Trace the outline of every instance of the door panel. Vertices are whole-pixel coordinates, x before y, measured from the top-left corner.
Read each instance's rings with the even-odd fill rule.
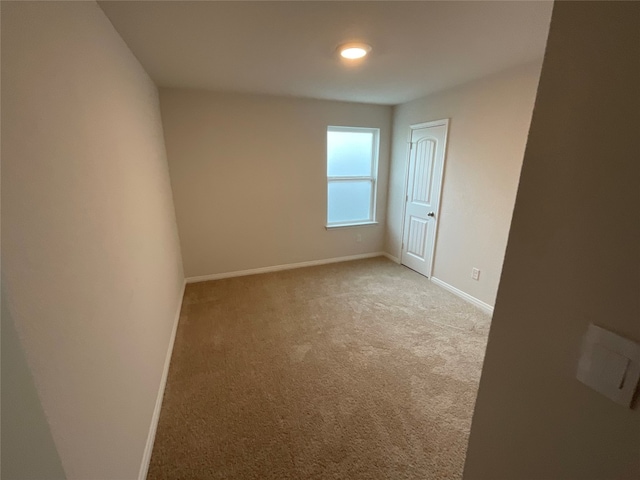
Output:
[[[403,264],[426,276],[430,276],[431,272],[440,195],[445,154],[445,146],[447,130],[447,121],[440,121],[411,128],[411,136],[403,237],[401,260]]]
[[[431,182],[428,180],[432,177],[434,151],[435,143],[432,139],[425,138],[418,141],[416,145],[416,157],[415,172],[413,179],[411,191],[412,191],[411,199],[414,204],[420,204],[429,205],[431,196]]]
[[[410,218],[407,248],[407,254],[415,257],[421,260],[424,260],[425,254],[425,243],[426,237],[427,221],[423,219],[415,217]]]

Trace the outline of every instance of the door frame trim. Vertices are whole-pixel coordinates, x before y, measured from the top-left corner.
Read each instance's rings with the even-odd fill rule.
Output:
[[[411,144],[411,139],[413,131],[425,128],[440,126],[445,126],[444,145],[441,182],[438,194],[438,204],[435,221],[434,230],[434,239],[430,254],[431,261],[428,278],[432,278],[433,273],[437,238],[437,233],[439,222],[444,181],[444,177],[448,146],[448,138],[450,118],[418,123],[410,125],[408,134],[407,145]],[[401,239],[401,246],[398,258],[402,264],[404,245],[403,247],[406,224],[406,215],[408,188],[411,149],[408,149],[406,154],[405,169],[405,177],[403,193],[404,201],[403,200]]]

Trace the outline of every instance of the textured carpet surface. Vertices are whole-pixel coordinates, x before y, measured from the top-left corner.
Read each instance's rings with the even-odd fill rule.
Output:
[[[485,347],[490,317],[414,272],[383,258],[365,260],[187,285],[148,477],[157,479],[460,479]]]

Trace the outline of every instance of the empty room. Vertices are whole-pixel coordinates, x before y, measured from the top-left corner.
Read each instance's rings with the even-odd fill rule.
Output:
[[[2,192],[1,477],[8,480],[258,479],[599,480],[638,478],[640,343],[638,173],[640,4],[633,2],[471,1],[1,1]]]

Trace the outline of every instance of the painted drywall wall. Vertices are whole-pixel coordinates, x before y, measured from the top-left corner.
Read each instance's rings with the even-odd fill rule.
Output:
[[[0,438],[3,438],[1,459],[0,476],[7,479],[47,479],[56,480],[66,478],[51,432],[49,424],[44,414],[40,400],[9,310],[6,301],[2,301],[1,331],[2,397]]]
[[[183,282],[182,268],[156,88],[95,2],[2,2],[2,239],[3,307],[8,311],[25,356],[46,419],[67,479],[130,479],[138,477]],[[23,435],[35,437],[30,449],[20,452],[3,448],[2,471],[25,462],[5,455],[25,455],[28,462],[50,453],[37,450],[36,437],[47,440],[44,425],[23,426]],[[7,369],[20,367],[3,361],[2,390],[14,388],[5,383]],[[15,440],[2,428],[3,447]]]
[[[383,243],[391,111],[391,107],[271,96],[213,93],[204,91],[162,88],[160,92],[162,117],[186,277],[206,275],[381,251]],[[376,127],[381,129],[377,205],[379,225],[326,230],[326,129],[328,125]]]
[[[591,322],[640,343],[640,277],[640,220],[638,188],[640,182],[639,141],[640,119],[640,4],[633,2],[556,2],[523,167],[471,432],[464,477],[469,480],[524,479],[602,480],[640,478],[640,411],[618,405],[575,379],[582,338]]]
[[[488,304],[493,306],[498,286],[523,155],[535,97],[541,61],[506,71],[483,79],[395,107],[393,117],[393,134],[385,250],[395,257],[400,257],[406,178],[409,125],[446,118],[450,119],[449,132],[433,272],[433,276]],[[475,267],[481,270],[480,281],[471,280],[471,270]]]

